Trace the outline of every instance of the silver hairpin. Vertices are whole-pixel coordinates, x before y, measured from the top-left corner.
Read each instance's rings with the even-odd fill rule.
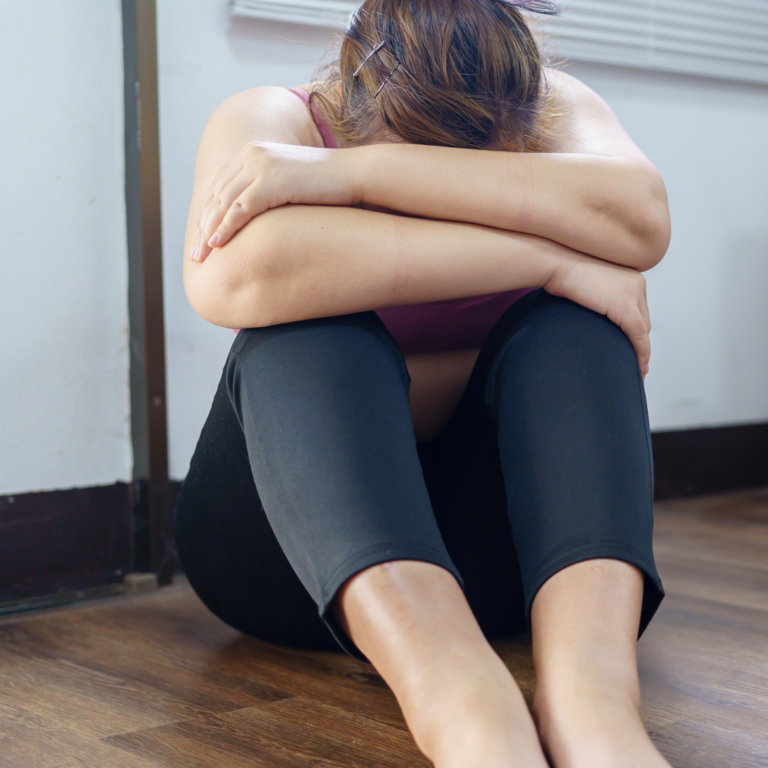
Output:
[[[400,66],[401,63],[398,59],[397,63],[393,69],[385,79],[380,86],[376,93],[375,93],[373,98],[376,99],[379,94],[384,87]]]
[[[357,78],[360,72],[364,66],[373,55],[379,50],[383,47],[386,41],[381,41],[365,58],[353,74],[353,78]]]

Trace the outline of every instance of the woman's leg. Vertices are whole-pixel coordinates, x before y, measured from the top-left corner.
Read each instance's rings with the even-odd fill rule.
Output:
[[[227,392],[225,369],[193,456],[175,511],[176,546],[190,584],[203,602],[216,616],[243,633],[273,642],[318,649],[336,649],[338,644],[318,614],[317,607],[292,568],[281,548],[267,519],[252,477],[244,435]]]
[[[418,745],[441,768],[470,766],[545,768],[546,764],[532,719],[514,680],[484,638],[462,592],[457,571],[446,550],[432,510],[416,446],[408,402],[408,377],[400,350],[373,312],[242,332],[230,358],[227,386],[245,435],[251,467],[267,517],[286,556],[337,638],[353,653],[363,651],[395,693]]]
[[[537,674],[537,686],[534,707],[542,742],[556,768],[664,768],[669,766],[648,737],[640,717],[640,690],[637,670],[636,647],[643,592],[643,577],[639,570],[625,562],[593,559],[570,566],[551,577],[539,591],[534,601],[532,612],[534,662]]]
[[[374,665],[396,695],[418,747],[439,768],[546,768],[547,762],[522,693],[502,661],[488,644],[457,582],[444,570],[424,562],[396,561],[370,568],[351,578],[341,589],[336,609],[341,625]]]
[[[192,586],[216,615],[244,632],[274,641],[313,647],[332,647],[333,635],[352,655],[362,656],[337,627],[327,607],[345,578],[370,565],[397,557],[422,559],[447,569],[460,579],[445,549],[434,519],[417,455],[408,406],[408,376],[400,350],[374,313],[241,331],[233,346],[212,408],[198,444],[176,509],[176,534],[179,553]]]
[[[644,393],[634,351],[623,333],[605,318],[564,300],[541,293],[526,296],[500,321],[477,366],[487,367],[486,402],[498,425],[499,448],[507,492],[510,521],[520,561],[526,604],[531,614],[537,686],[535,707],[541,738],[556,768],[667,765],[645,734],[639,715],[639,690],[635,651],[638,633],[646,627],[663,596],[652,553],[652,462]]]
[[[277,642],[324,648],[335,642],[327,627],[353,656],[363,650],[395,692],[420,747],[441,767],[475,765],[546,766],[534,725],[517,686],[480,631],[435,527],[411,428],[407,376],[399,350],[375,317],[369,314],[246,332],[236,342],[190,467],[176,512],[177,544],[191,584],[212,612],[241,631]],[[495,621],[503,614],[501,593],[510,593],[504,627],[511,628],[510,617],[522,614],[522,597],[510,555],[513,547],[503,500],[499,467],[487,488],[493,489],[496,515],[469,535],[463,523],[468,509],[460,502],[446,518],[446,499],[441,499],[442,523],[450,539],[470,550],[497,548],[496,556],[466,561],[479,614]],[[443,475],[461,471],[446,464],[447,452],[432,444],[421,458],[436,486],[446,489]],[[329,581],[345,583],[324,622],[317,614]],[[487,505],[481,493],[471,493],[481,514]]]

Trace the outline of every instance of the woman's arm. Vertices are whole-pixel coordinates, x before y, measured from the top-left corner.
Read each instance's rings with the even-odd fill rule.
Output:
[[[655,266],[665,254],[670,240],[670,223],[666,189],[659,173],[630,138],[606,103],[588,87],[562,72],[549,71],[550,84],[554,92],[554,109],[558,114],[556,132],[545,153],[494,152],[407,145],[378,145],[359,149],[360,200],[418,216],[471,222],[545,237],[592,256],[643,271]]]
[[[184,258],[185,291],[194,309],[209,322],[227,327],[251,327],[397,305],[479,295],[523,287],[543,286],[550,292],[567,297],[609,317],[628,333],[644,365],[650,353],[644,279],[636,271],[602,262],[542,238],[475,225],[407,217],[347,207],[289,205],[270,210],[250,221],[229,243],[215,249],[204,262]],[[301,153],[305,147],[319,146],[321,139],[300,101],[282,89],[264,88],[238,95],[218,109],[207,125],[199,148],[184,253],[188,253],[197,239],[197,214],[217,172],[245,141],[263,141],[291,145]]]
[[[650,354],[644,277],[635,271],[594,259],[538,237],[467,224],[413,218],[351,208],[312,206],[284,206],[253,219],[229,244],[217,249],[202,263],[185,259],[185,290],[194,309],[207,321],[226,327],[256,327],[393,306],[450,299],[543,285],[552,294],[564,296],[611,318],[626,332],[636,349],[644,370]]]
[[[549,241],[527,235],[460,223],[432,221],[353,208],[313,206],[286,206],[267,212],[251,221],[228,245],[215,249],[203,263],[185,260],[185,284],[188,297],[196,311],[209,322],[227,327],[254,327],[414,303],[429,302],[544,285],[551,278],[566,249]]]
[[[544,285],[571,251],[548,240],[475,225],[400,216],[344,206],[281,205],[249,221],[230,242],[212,252],[204,261],[184,259],[185,288],[192,307],[207,321],[227,327],[252,327],[390,306],[486,294],[510,289]],[[301,101],[283,89],[259,88],[233,97],[216,110],[205,129],[198,152],[185,248],[188,254],[197,238],[197,212],[210,195],[211,182],[226,160],[248,141],[277,142],[301,175],[306,148],[321,154],[309,164],[326,161],[340,150],[311,149],[322,142]]]
[[[303,157],[275,148],[253,145],[240,154],[231,168],[242,169],[236,182],[226,172],[214,183],[210,200],[204,206],[199,220],[205,241],[216,231],[222,244],[251,217],[284,202],[349,205],[361,203],[427,218],[468,222],[545,237],[590,255],[643,271],[655,265],[663,256],[669,244],[670,226],[665,187],[657,171],[630,139],[606,104],[587,87],[565,74],[550,72],[558,117],[557,138],[549,142],[548,153],[522,153],[454,149],[400,144],[384,144],[325,153],[314,150]]]

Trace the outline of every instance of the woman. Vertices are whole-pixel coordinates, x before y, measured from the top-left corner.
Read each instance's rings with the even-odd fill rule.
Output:
[[[373,664],[394,692],[419,749],[439,768],[546,767],[667,766],[641,726],[635,645],[664,596],[651,551],[652,483],[649,431],[642,380],[649,367],[649,323],[642,272],[660,261],[669,243],[669,218],[663,182],[602,101],[578,81],[545,67],[522,11],[555,12],[549,3],[493,0],[367,0],[351,19],[335,67],[325,82],[300,89],[259,88],[236,95],[216,110],[200,143],[187,235],[184,277],[188,299],[203,319],[239,329],[177,509],[177,542],[189,581],[205,603],[228,624],[263,639],[314,648],[341,647]],[[533,719],[513,678],[485,639],[523,630],[530,622],[537,679]]]

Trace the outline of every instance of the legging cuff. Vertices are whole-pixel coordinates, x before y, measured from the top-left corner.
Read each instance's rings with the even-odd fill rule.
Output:
[[[538,591],[546,581],[562,569],[579,562],[594,559],[614,559],[629,563],[640,569],[644,577],[644,588],[638,637],[641,637],[657,610],[665,595],[661,580],[652,559],[648,559],[644,554],[632,547],[620,542],[608,541],[604,542],[592,542],[579,546],[570,548],[548,562],[539,572],[530,585],[526,585],[526,616],[530,622],[530,613],[533,601]]]
[[[405,546],[401,544],[393,543],[389,545],[378,545],[361,552],[343,563],[336,569],[323,589],[318,607],[320,617],[342,649],[354,658],[367,662],[369,661],[346,634],[336,620],[329,608],[339,588],[350,578],[364,569],[381,563],[402,560],[413,560],[430,563],[441,567],[453,574],[463,591],[464,582],[452,560],[443,552],[431,548],[415,545]]]

